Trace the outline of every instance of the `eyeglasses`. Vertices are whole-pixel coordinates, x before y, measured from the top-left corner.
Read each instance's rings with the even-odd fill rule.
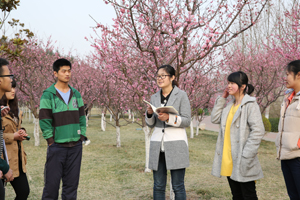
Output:
[[[159,75],[161,76],[156,76],[157,81],[158,80],[160,79],[164,79],[168,76],[172,76],[170,75]]]
[[[14,77],[14,75],[0,75],[0,77],[10,77],[10,79],[13,79]]]

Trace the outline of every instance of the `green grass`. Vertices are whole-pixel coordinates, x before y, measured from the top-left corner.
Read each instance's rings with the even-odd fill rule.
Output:
[[[115,129],[108,124],[106,132],[101,131],[100,122],[100,116],[93,115],[90,119],[87,131],[88,138],[91,140],[91,144],[87,146],[83,146],[83,155],[78,195],[78,200],[123,199],[152,199],[152,192],[153,182],[152,173],[144,173],[145,159],[145,147],[143,131],[135,129],[139,128],[135,123],[121,128],[121,148],[116,148],[115,141]],[[211,170],[217,137],[217,133],[208,131],[201,131],[200,134],[193,139],[189,139],[190,159],[190,166],[186,171],[185,183],[188,199],[231,199],[231,193],[226,178],[217,178],[211,175]],[[257,190],[259,199],[263,199],[267,200],[274,199],[279,200],[288,198],[280,166],[280,162],[276,160],[276,150],[273,142],[262,141],[259,151],[259,157],[264,173],[264,178],[257,181]],[[33,129],[33,124],[25,119],[23,125],[31,137],[31,140],[23,142],[25,150],[28,156],[27,173],[31,190],[29,200],[41,199],[43,187],[43,177],[44,165],[46,157],[46,142],[42,137],[40,138],[41,144],[38,148],[34,146]],[[6,188],[6,199],[14,199],[14,191],[9,183]],[[169,196],[169,185],[167,185],[167,196]],[[187,131],[189,135],[189,129]]]

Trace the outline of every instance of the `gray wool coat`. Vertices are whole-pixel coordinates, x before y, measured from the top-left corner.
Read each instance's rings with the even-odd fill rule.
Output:
[[[259,107],[254,96],[252,97],[246,94],[243,99],[233,118],[230,130],[231,148],[233,167],[231,179],[240,182],[247,182],[257,180],[264,177],[257,155],[261,140],[265,132]],[[228,114],[234,102],[234,101],[229,102],[225,108],[226,99],[222,97],[218,97],[215,102],[215,104],[211,114],[211,121],[216,124],[220,124],[220,129],[216,145],[215,155],[212,170],[212,175],[220,177],[223,151],[225,128]]]
[[[173,106],[179,113],[178,117],[174,114],[169,114],[169,121],[167,122],[160,121],[155,113],[149,119],[146,112],[146,123],[150,128],[154,128],[150,141],[149,168],[153,170],[158,170],[158,164],[162,143],[163,142],[166,164],[167,170],[173,170],[178,169],[185,168],[189,166],[189,155],[188,142],[185,127],[189,127],[191,120],[191,112],[190,103],[188,97],[186,93],[175,86],[167,102],[166,106]],[[160,91],[151,96],[150,103],[156,107],[161,107],[161,100]]]

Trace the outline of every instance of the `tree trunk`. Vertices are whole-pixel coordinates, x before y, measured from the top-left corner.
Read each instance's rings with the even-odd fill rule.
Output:
[[[197,119],[196,133],[196,135],[197,137],[199,133],[199,129],[200,123]]]
[[[270,106],[266,106],[268,107],[265,109],[265,116],[268,120],[269,118],[269,116]]]
[[[128,113],[128,119],[131,119],[131,110],[129,108]]]
[[[27,120],[27,107],[25,105],[24,110],[24,120],[26,118]]]
[[[32,110],[28,109],[28,113],[29,121],[31,120],[31,111]]]
[[[116,147],[121,147],[120,131],[120,127],[118,126],[116,126]]]
[[[132,111],[132,123],[134,123],[135,119],[134,117],[134,113]]]
[[[110,123],[112,120],[112,114],[110,114]]]
[[[86,116],[86,127],[88,127],[89,116],[89,112]]]
[[[39,134],[39,118],[35,118],[34,133],[35,142],[35,146],[39,146],[40,145]]]
[[[194,134],[193,123],[193,116],[190,124],[190,138],[194,138]]]
[[[146,157],[145,170],[146,174],[147,172],[151,172],[151,171],[148,167],[149,162],[149,158],[150,142],[150,131],[148,126],[144,126],[146,127],[143,127],[143,129],[145,136],[145,143]]]
[[[35,124],[35,117],[33,113],[31,113],[33,120],[33,124]]]
[[[102,131],[105,131],[106,128],[105,115],[106,114],[102,113],[101,118],[101,127]]]

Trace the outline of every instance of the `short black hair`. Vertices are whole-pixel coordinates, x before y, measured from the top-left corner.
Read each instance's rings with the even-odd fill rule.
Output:
[[[71,63],[70,61],[64,58],[60,58],[62,59],[57,59],[53,64],[53,71],[54,71],[58,72],[62,66],[70,66],[70,70],[72,68]]]
[[[3,68],[1,67],[6,66],[10,63],[5,59],[3,58],[0,58],[0,75],[3,75]]]

